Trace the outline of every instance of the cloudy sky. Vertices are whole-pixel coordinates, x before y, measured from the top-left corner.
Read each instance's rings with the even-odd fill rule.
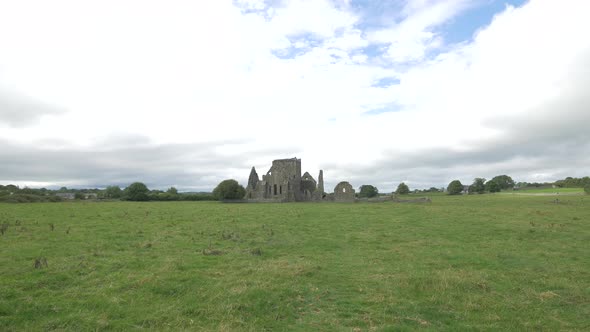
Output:
[[[517,181],[550,181],[570,176],[590,176],[590,19],[590,0],[305,0],[226,0],[204,1],[180,0],[53,0],[0,0],[0,184],[12,183],[34,187],[101,187],[143,181],[151,188],[209,191],[222,179],[234,178],[245,185],[252,165],[262,174],[267,171],[273,159],[301,157],[303,168],[315,176],[323,168],[327,190],[344,179],[356,186],[373,183],[383,192],[391,192],[404,180],[412,189],[445,186],[454,178],[470,184],[474,177],[490,178],[499,174],[509,174]]]

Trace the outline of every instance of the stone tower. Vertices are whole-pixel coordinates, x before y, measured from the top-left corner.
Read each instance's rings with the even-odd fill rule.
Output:
[[[318,187],[317,189],[320,193],[322,196],[324,193],[324,187],[323,174],[323,170],[321,170],[319,171],[318,182]]]
[[[319,173],[316,192],[315,190],[314,195],[314,200],[319,201],[323,200],[324,198],[324,187],[323,174],[323,170],[320,170]]]

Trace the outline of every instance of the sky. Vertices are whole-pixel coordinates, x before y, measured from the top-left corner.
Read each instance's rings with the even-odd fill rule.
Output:
[[[210,191],[222,180],[232,178],[245,185],[252,165],[263,175],[275,159],[301,157],[303,170],[315,176],[323,169],[327,192],[341,181],[348,181],[356,188],[364,184],[374,185],[382,192],[393,192],[401,181],[413,188],[443,187],[456,178],[468,185],[476,177],[490,178],[505,173],[517,181],[541,182],[589,175],[590,159],[590,19],[590,2],[585,0],[380,0],[219,0],[213,1],[157,0],[0,0],[0,183],[34,187],[100,187],[142,181],[155,190],[174,186],[183,191]]]

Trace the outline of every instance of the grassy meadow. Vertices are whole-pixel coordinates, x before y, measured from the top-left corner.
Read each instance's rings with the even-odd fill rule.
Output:
[[[223,204],[215,202],[83,202],[20,204],[0,204],[0,286],[0,331],[53,330],[252,330],[348,331],[473,330],[590,330],[590,196],[559,197],[558,204],[553,196],[475,195],[471,196],[432,196],[432,203],[356,203]]]
[[[567,195],[584,195],[584,188],[544,188],[540,189],[530,188],[525,189],[521,189],[516,191],[512,191],[502,192],[502,194],[507,193],[507,194],[511,193],[532,194],[544,194],[553,195],[553,194],[560,195],[558,194]]]

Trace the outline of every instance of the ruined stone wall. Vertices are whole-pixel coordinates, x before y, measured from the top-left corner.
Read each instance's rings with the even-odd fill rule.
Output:
[[[348,182],[344,181],[338,184],[334,189],[334,200],[338,202],[354,202],[355,200],[355,191],[353,187]]]
[[[266,174],[264,174],[260,180],[254,166],[251,170],[246,191],[245,199],[252,201],[267,202],[271,201],[280,202],[307,201],[317,201],[324,200],[323,171],[319,172],[319,183],[307,172],[301,176],[301,160],[296,158],[284,159],[274,160],[271,167]]]
[[[310,201],[314,199],[316,190],[316,182],[314,178],[307,172],[306,171],[302,177],[301,184],[301,192],[302,200],[306,201]]]
[[[267,185],[265,198],[281,201],[297,201],[301,199],[301,159],[291,158],[293,159],[286,159],[274,160],[272,165],[267,174],[263,176],[263,180]]]
[[[245,199],[262,199],[264,194],[264,191],[260,188],[263,187],[263,183],[259,180],[258,175],[255,169],[255,167],[252,167],[250,175],[248,180],[248,184],[246,188],[246,192]]]

